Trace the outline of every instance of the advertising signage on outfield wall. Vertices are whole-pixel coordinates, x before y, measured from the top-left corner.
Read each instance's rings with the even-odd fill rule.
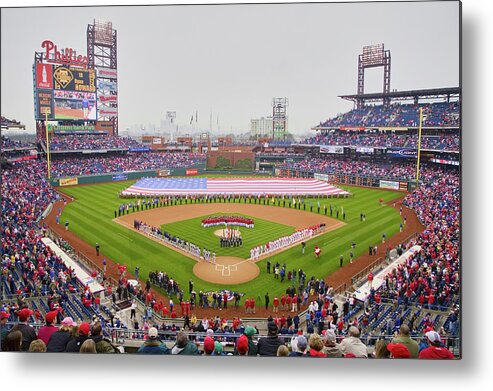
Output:
[[[390,189],[399,190],[400,186],[399,182],[392,181],[380,180],[379,187],[382,188]]]
[[[112,180],[115,181],[127,180],[128,179],[128,175],[126,174],[116,174],[112,176]]]
[[[320,153],[343,154],[344,152],[344,147],[342,146],[328,146],[322,145],[324,146],[320,146]]]
[[[406,148],[387,148],[387,155],[391,157],[406,158],[417,158],[417,151],[416,149]]]
[[[370,147],[356,147],[356,152],[361,153],[369,154],[373,154],[374,152],[374,148]]]

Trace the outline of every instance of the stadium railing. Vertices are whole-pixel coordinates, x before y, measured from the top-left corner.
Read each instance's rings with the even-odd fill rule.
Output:
[[[125,346],[134,346],[143,343],[147,338],[148,330],[113,328],[108,330],[113,343]],[[233,351],[237,340],[243,334],[239,331],[235,332],[216,332],[211,336],[215,341],[219,341],[223,346],[226,351]],[[363,343],[372,351],[378,340],[385,340],[388,344],[396,335],[367,335],[363,334],[360,338]],[[177,333],[184,330],[177,327],[176,331],[166,330],[158,330],[158,339],[170,346],[175,342]],[[460,353],[460,337],[442,337],[442,342],[457,357]],[[185,331],[189,339],[198,345],[203,345],[204,340],[207,335],[206,332],[201,332]],[[293,333],[291,334],[277,334],[288,346],[292,338],[298,334]],[[267,334],[257,334],[252,337],[255,344],[259,339],[268,335]],[[344,339],[345,335],[337,335],[337,342],[340,343]],[[414,339],[418,342],[425,337],[415,337]],[[304,335],[311,335],[306,333]]]

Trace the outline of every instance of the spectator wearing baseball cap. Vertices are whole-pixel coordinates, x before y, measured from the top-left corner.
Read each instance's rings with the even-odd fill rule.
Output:
[[[441,345],[441,338],[439,334],[435,331],[428,331],[425,335],[430,346],[422,350],[419,354],[419,359],[454,359],[454,355],[446,348]]]
[[[213,355],[217,356],[221,356],[225,355],[223,351],[223,347],[221,343],[219,341],[215,341],[214,344],[214,348]]]
[[[248,337],[244,334],[238,338],[236,348],[238,355],[244,356],[249,355],[249,341]]]
[[[243,335],[247,338],[248,344],[248,355],[251,356],[257,356],[258,348],[257,350],[257,345],[256,345],[253,340],[253,336],[258,332],[255,328],[251,326],[247,326],[244,331]],[[239,347],[235,346],[234,355],[239,354],[238,348]]]
[[[45,326],[41,327],[38,331],[38,338],[40,339],[47,345],[49,341],[51,336],[54,332],[58,331],[58,329],[54,324],[57,318],[58,313],[59,312],[55,310],[55,311],[48,312],[45,317]]]
[[[0,343],[0,347],[2,346],[5,339],[7,335],[10,330],[7,328],[6,324],[10,316],[9,313],[2,311],[1,310],[0,322],[1,336]]]
[[[394,344],[396,343],[390,343],[388,344],[387,345],[387,349],[390,353],[390,358],[395,358],[393,359],[402,358],[412,358],[411,354],[409,350],[404,344],[400,343]]]
[[[259,356],[270,356],[274,357],[277,355],[277,351],[279,346],[284,344],[283,340],[278,336],[278,328],[274,322],[268,322],[268,335],[259,339],[257,346]]]
[[[47,345],[47,352],[65,352],[67,345],[72,338],[73,340],[72,332],[72,328],[77,325],[71,317],[66,317],[62,320],[60,329],[52,334]]]
[[[71,339],[67,344],[65,352],[70,352],[75,353],[79,352],[82,345],[87,339],[90,339],[90,324],[86,322],[82,322],[78,328],[74,327],[73,331],[75,331],[75,338]]]
[[[212,354],[214,351],[214,340],[211,336],[207,336],[204,340],[203,347],[205,356],[206,355],[212,355]]]
[[[324,348],[323,350],[327,357],[334,358],[341,358],[342,354],[340,346],[336,343],[336,336],[335,332],[331,329],[327,329],[329,330],[326,330],[325,335],[323,339],[324,344]]]
[[[307,345],[308,345],[306,337],[302,335],[298,335],[298,336],[292,338],[291,341],[291,350],[292,350],[289,354],[290,357],[306,357],[306,353]]]
[[[402,344],[406,346],[410,353],[412,358],[418,358],[419,350],[419,346],[417,342],[410,338],[410,328],[406,325],[401,325],[399,331],[399,335],[393,338],[391,342],[393,344]]]
[[[22,338],[21,351],[28,351],[31,342],[37,339],[37,334],[34,328],[27,324],[28,319],[33,313],[33,311],[27,308],[22,308],[18,313],[19,323],[13,327],[11,331],[20,331],[22,334]]]
[[[169,348],[160,340],[158,335],[158,331],[155,327],[151,327],[148,332],[148,338],[141,346],[136,353],[142,354],[153,355],[165,355],[170,354]]]
[[[367,358],[368,356],[367,349],[366,345],[361,342],[360,338],[360,332],[358,328],[352,325],[349,329],[349,337],[344,338],[340,345],[342,354],[346,357],[346,353],[353,353],[357,357],[362,357]]]

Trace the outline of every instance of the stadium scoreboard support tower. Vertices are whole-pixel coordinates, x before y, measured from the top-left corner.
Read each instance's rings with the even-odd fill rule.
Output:
[[[273,130],[272,139],[285,141],[287,133],[287,107],[289,103],[287,98],[273,98],[272,102],[273,112],[272,118],[273,122],[272,124]]]
[[[88,66],[97,70],[98,120],[105,121],[109,121],[113,123],[113,130],[114,134],[118,134],[118,102],[117,79],[117,33],[110,22],[93,20],[93,24],[89,24],[87,28],[87,40]]]
[[[357,95],[364,95],[364,90],[365,68],[383,67],[384,74],[383,75],[383,93],[387,95],[390,91],[391,60],[390,50],[385,50],[383,43],[376,45],[364,46],[362,53],[358,55],[358,76]],[[364,106],[364,101],[358,98],[357,103],[358,110]],[[385,98],[382,104],[387,108],[390,104],[390,99]]]

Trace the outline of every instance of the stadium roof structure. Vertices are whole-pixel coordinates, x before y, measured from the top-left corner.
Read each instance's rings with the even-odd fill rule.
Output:
[[[13,120],[8,119],[7,117],[1,116],[1,121],[0,126],[1,124],[1,129],[10,129],[12,128],[21,129],[25,130],[26,126],[19,121]]]
[[[407,101],[412,99],[416,105],[421,100],[432,100],[444,98],[448,101],[452,98],[460,98],[460,87],[448,87],[446,88],[437,88],[417,90],[397,91],[393,91],[386,93],[371,93],[361,94],[343,95],[337,96],[343,99],[355,102],[356,103],[361,102],[363,105],[369,102],[384,102],[385,99],[389,99],[392,101]]]

